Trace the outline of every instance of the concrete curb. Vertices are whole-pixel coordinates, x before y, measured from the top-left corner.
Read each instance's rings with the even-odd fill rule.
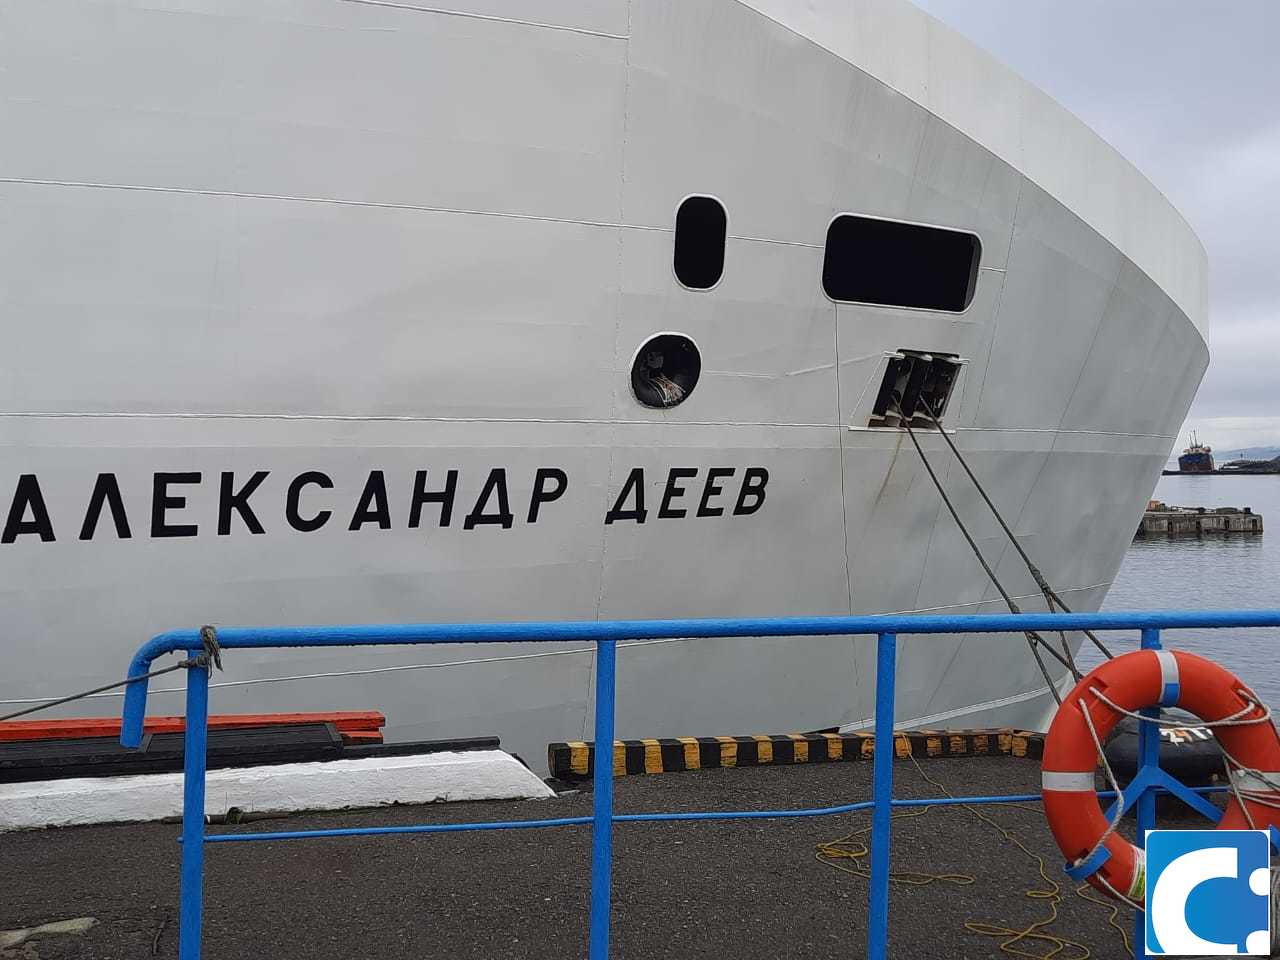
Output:
[[[482,750],[212,770],[207,775],[205,814],[223,814],[232,806],[248,811],[287,811],[355,808],[400,803],[428,803],[440,801],[548,798],[555,792],[511,755],[499,750]],[[0,832],[41,827],[159,820],[182,813],[182,772],[115,777],[66,779],[0,785]]]

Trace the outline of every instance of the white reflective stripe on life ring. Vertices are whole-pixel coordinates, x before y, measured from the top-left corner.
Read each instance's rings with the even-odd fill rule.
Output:
[[[1180,695],[1180,673],[1178,663],[1172,652],[1165,650],[1154,651],[1159,663],[1161,674],[1161,690],[1160,705],[1165,706],[1175,705]]]
[[[1093,792],[1095,788],[1094,772],[1060,772],[1042,771],[1042,788],[1048,790],[1070,792]]]

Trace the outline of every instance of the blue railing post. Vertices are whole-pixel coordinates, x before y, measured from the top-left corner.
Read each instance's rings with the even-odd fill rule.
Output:
[[[1138,771],[1150,767],[1159,768],[1160,731],[1156,724],[1140,722],[1138,734]],[[1136,802],[1136,847],[1145,851],[1146,831],[1156,828],[1156,791],[1151,789],[1144,789],[1139,795]],[[1145,947],[1146,939],[1146,916],[1144,911],[1140,910],[1135,913],[1134,928],[1134,957],[1144,958],[1148,957]],[[1141,648],[1145,650],[1158,650],[1162,647],[1159,629],[1146,628],[1141,631]],[[1140,710],[1142,716],[1156,718],[1160,717],[1160,707]]]
[[[597,641],[596,668],[594,742],[592,855],[589,960],[606,960],[609,954],[613,797],[613,751],[615,721],[616,659],[616,640]]]
[[[179,960],[200,960],[202,931],[205,794],[206,783],[209,666],[196,664],[187,669],[187,684],[184,744],[184,778],[180,907],[180,933]],[[204,653],[202,648],[187,651],[190,658],[195,659]]]
[[[872,818],[870,903],[868,919],[868,960],[885,960],[887,954],[890,857],[893,777],[896,659],[896,635],[882,632],[878,637],[875,714],[875,735],[873,761],[873,814]]]

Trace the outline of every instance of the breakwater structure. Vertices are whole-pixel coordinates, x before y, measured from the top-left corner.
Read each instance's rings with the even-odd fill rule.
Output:
[[[1159,501],[1151,500],[1135,533],[1135,539],[1164,536],[1171,537],[1182,536],[1197,537],[1220,534],[1227,535],[1235,534],[1258,535],[1263,534],[1263,517],[1248,507],[1189,507],[1171,506]]]

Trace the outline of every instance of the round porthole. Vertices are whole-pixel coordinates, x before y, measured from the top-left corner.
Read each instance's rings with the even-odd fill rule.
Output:
[[[651,337],[637,353],[631,372],[632,389],[637,399],[643,405],[654,408],[671,408],[683,402],[695,388],[701,372],[701,361],[699,351],[691,339],[679,334],[665,333]]]

